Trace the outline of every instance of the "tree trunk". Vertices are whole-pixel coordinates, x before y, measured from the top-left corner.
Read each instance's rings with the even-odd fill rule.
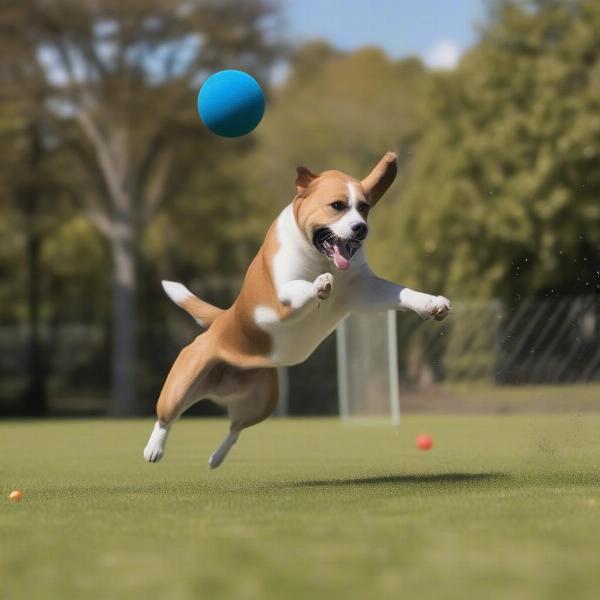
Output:
[[[136,284],[136,255],[134,245],[134,232],[130,223],[117,222],[114,232],[111,236],[111,250],[113,262],[113,322],[112,383],[111,414],[115,416],[134,416],[138,409],[135,396],[136,328],[135,292]]]

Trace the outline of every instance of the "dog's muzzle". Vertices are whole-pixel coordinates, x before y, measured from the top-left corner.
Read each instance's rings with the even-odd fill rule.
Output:
[[[356,240],[360,240],[361,241],[365,239],[367,235],[368,231],[368,226],[364,223],[357,223],[352,226],[352,230],[353,236]]]
[[[317,250],[326,255],[329,259],[333,261],[336,267],[341,270],[345,270],[349,268],[350,262],[353,256],[360,247],[367,234],[366,224],[361,226],[365,228],[355,231],[353,226],[353,236],[350,238],[342,238],[334,234],[332,230],[327,227],[320,228],[315,231],[313,235],[313,244]]]

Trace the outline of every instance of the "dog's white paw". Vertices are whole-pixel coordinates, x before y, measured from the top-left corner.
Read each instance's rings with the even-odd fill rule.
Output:
[[[443,320],[448,315],[451,310],[451,302],[446,298],[442,296],[431,296],[424,311],[420,314],[425,318],[433,318],[439,321]]]
[[[220,454],[216,452],[215,452],[209,457],[208,462],[208,464],[210,469],[215,469],[219,467],[223,461],[225,457],[225,456]]]
[[[156,445],[152,445],[149,443],[144,450],[144,457],[146,461],[153,463],[159,462],[162,458],[164,454],[164,448],[160,446]]]
[[[240,433],[231,431],[219,447],[213,452],[208,461],[209,467],[212,469],[219,467],[222,463],[232,447],[237,441],[239,434]]]
[[[160,461],[164,454],[165,445],[168,434],[168,429],[161,427],[157,421],[143,453],[145,459],[149,462],[156,462]]]
[[[334,279],[332,273],[323,273],[316,278],[313,283],[313,287],[315,296],[321,300],[325,300],[329,298],[333,290]]]

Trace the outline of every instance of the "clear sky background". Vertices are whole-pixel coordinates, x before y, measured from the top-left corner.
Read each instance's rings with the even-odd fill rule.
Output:
[[[336,47],[345,50],[351,50],[367,45],[381,46],[394,58],[410,55],[418,55],[433,68],[453,68],[462,52],[476,41],[477,36],[474,25],[485,16],[485,0],[282,0],[288,36],[300,43],[308,39],[321,38],[326,39]]]

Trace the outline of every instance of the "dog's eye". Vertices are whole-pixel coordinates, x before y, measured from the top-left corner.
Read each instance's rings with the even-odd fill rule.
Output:
[[[358,211],[363,214],[365,214],[370,209],[369,204],[362,202],[364,203],[360,203],[358,207]]]
[[[333,209],[337,211],[341,211],[345,209],[346,207],[343,201],[336,201],[330,204],[330,205]]]

